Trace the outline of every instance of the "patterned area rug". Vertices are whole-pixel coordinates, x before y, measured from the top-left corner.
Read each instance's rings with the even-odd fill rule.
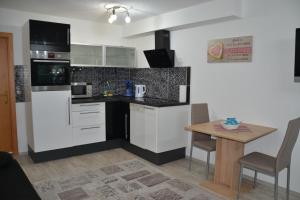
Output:
[[[200,200],[220,200],[222,199],[202,189],[196,185],[188,184],[180,180],[176,179],[157,169],[139,160],[134,159],[129,161],[119,163],[92,171],[87,171],[84,173],[71,177],[63,177],[65,178],[47,180],[35,183],[34,186],[43,200],[116,200]]]

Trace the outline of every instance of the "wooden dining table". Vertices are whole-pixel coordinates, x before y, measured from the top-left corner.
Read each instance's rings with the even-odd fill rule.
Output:
[[[268,134],[272,133],[278,129],[269,127],[245,123],[241,123],[239,127],[235,130],[230,130],[224,129],[221,124],[221,120],[205,123],[189,125],[184,128],[188,131],[193,131],[193,133],[200,133],[210,135],[216,138],[216,148],[215,167],[214,176],[213,180],[209,180],[201,182],[200,185],[205,187],[229,199],[235,199],[238,186],[240,167],[239,163],[239,159],[244,156],[244,148],[246,143],[253,141]]]

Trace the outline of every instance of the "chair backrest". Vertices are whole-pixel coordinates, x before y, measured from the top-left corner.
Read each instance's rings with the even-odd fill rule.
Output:
[[[291,160],[292,152],[298,137],[300,128],[300,117],[296,119],[294,119],[289,121],[288,126],[285,137],[282,144],[277,156],[276,163],[276,169],[278,172],[286,167],[290,164]]]
[[[191,109],[191,124],[204,123],[209,122],[209,118],[208,107],[207,103],[201,103],[199,104],[192,104]],[[212,137],[206,134],[203,134],[195,132],[191,132],[193,133],[192,141],[198,140],[202,140],[209,139]]]

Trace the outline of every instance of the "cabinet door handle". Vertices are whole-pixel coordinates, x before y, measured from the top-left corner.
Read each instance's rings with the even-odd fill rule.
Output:
[[[86,130],[95,129],[99,129],[101,127],[99,126],[95,127],[91,127],[87,128],[81,128],[81,130]]]
[[[125,138],[127,141],[128,137],[128,132],[127,128],[128,116],[129,115],[125,114],[125,120],[124,121],[125,125],[124,123],[125,127],[124,125],[125,129]]]
[[[95,112],[82,112],[79,114],[96,114],[101,112],[99,111]]]
[[[68,27],[67,32],[67,45],[70,45],[70,29]]]
[[[71,107],[70,109],[71,105],[71,99],[72,98],[68,97],[68,115],[69,125],[71,125]]]
[[[155,110],[155,108],[148,107],[144,107],[144,109],[153,110]]]
[[[101,105],[99,104],[90,104],[88,105],[80,104],[81,107],[96,106]]]
[[[33,62],[37,62],[48,63],[70,63],[70,61],[64,60],[35,60],[37,59],[33,60]]]

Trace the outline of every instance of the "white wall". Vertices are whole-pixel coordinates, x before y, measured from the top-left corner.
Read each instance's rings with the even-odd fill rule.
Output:
[[[17,27],[21,27],[30,19],[43,20],[62,23],[66,23],[71,24],[71,43],[92,43],[101,44],[120,45],[122,40],[121,35],[121,27],[117,25],[105,24],[82,20],[53,16],[40,14],[28,12],[24,12],[13,10],[0,8],[0,25],[4,25]]]
[[[21,27],[12,26],[8,25],[1,25],[0,23],[0,32],[6,32],[13,33],[13,41],[14,61],[14,65],[21,65],[23,64],[22,45],[22,40]]]
[[[81,20],[72,19],[60,17],[39,14],[35,13],[25,12],[0,8],[0,32],[9,32],[13,33],[14,53],[14,65],[23,65],[22,38],[22,28],[26,21],[32,19],[50,21],[63,23],[67,23],[71,24],[71,42],[74,43],[97,44],[114,45],[122,45],[121,27],[120,26],[104,24]],[[17,124],[18,140],[19,152],[27,152],[27,139],[26,134],[29,129],[26,108],[27,103],[16,103]]]
[[[223,21],[240,18],[241,14],[241,0],[208,0],[210,1],[200,3],[196,5],[190,7],[184,8],[155,16],[144,19],[128,24],[124,25],[123,30],[123,35],[127,37],[140,34],[147,33],[157,30],[164,29],[177,29],[192,25],[201,24],[207,24],[211,23],[215,21]]]
[[[153,33],[148,33],[150,34],[144,34],[144,36],[135,37],[134,39],[124,39],[123,44],[127,46],[131,46],[136,47],[136,63],[137,68],[145,68],[149,67],[149,65],[147,61],[143,52],[145,50],[150,50],[155,48],[154,35]]]
[[[295,28],[300,26],[300,0],[291,0],[284,1],[278,0],[243,0],[243,19],[186,29],[171,31],[171,48],[175,50],[177,66],[191,66],[191,103],[208,102],[212,120],[234,116],[243,121],[279,128],[277,132],[250,143],[246,145],[246,152],[259,151],[275,156],[283,140],[287,126],[289,120],[300,116],[300,83],[293,83],[294,52],[295,42]],[[249,63],[241,63],[211,64],[207,63],[207,42],[212,39],[240,36],[253,35],[253,61]],[[291,189],[300,193],[300,159],[300,139],[298,139],[293,153],[291,170]],[[141,42],[144,38],[147,44],[151,44],[151,36],[143,36],[132,40],[133,44],[142,45],[137,49],[143,49],[145,43]],[[194,156],[205,161],[206,155],[200,151],[195,151]],[[280,176],[280,185],[285,186],[286,172],[284,171]],[[144,59],[138,57],[138,66],[145,65]],[[268,181],[273,182],[272,178],[260,175],[259,178]]]
[[[27,132],[31,130],[31,126],[30,123],[32,123],[30,113],[28,112],[26,112],[27,107],[29,103],[27,102],[25,103],[16,103],[16,108],[17,116],[16,114],[17,122],[17,126],[18,144],[19,152],[22,153],[24,153],[28,151],[27,138]]]

